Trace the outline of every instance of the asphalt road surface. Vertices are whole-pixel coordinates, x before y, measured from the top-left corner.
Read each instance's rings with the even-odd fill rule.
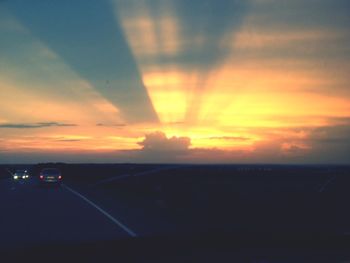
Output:
[[[3,247],[16,245],[17,246],[29,244],[33,245],[45,242],[67,242],[109,240],[113,240],[135,236],[134,232],[116,218],[112,216],[92,202],[74,190],[66,186],[56,187],[40,187],[36,178],[32,178],[23,182],[17,182],[10,179],[0,180],[0,234],[0,245]]]
[[[0,185],[0,252],[3,248],[11,262],[18,262],[12,259],[18,254],[21,262],[29,256],[47,252],[47,261],[61,262],[76,256],[80,262],[90,258],[94,263],[102,257],[131,258],[136,262],[145,261],[145,256],[151,262],[184,262],[183,258],[192,263],[191,256],[201,262],[348,262],[349,256],[348,252],[349,214],[347,207],[348,200],[348,176],[302,177],[300,182],[295,182],[296,178],[288,176],[282,178],[258,177],[230,177],[231,182],[223,180],[220,185],[194,177],[192,181],[177,175],[173,181],[166,177],[161,193],[154,200],[135,186],[148,186],[147,181],[140,177],[135,180],[129,176],[130,181],[118,182],[115,177],[97,184],[67,175],[65,183],[60,187],[40,187],[37,176],[25,181],[14,181],[4,169]],[[299,259],[310,255],[314,253],[314,260],[303,261]],[[317,236],[309,235],[314,229],[322,234],[321,239]],[[157,187],[164,175],[160,177],[152,178]],[[201,228],[209,231],[211,226],[215,226],[212,233],[200,232]],[[289,193],[283,186],[292,187],[294,181],[295,186]],[[296,260],[288,261],[279,259],[290,259],[293,254]],[[257,244],[263,246],[263,250],[256,249]],[[226,260],[239,257],[246,260]],[[124,189],[133,194],[125,196]],[[17,251],[16,247],[25,247]],[[219,182],[217,175],[214,182]],[[297,238],[294,242],[294,231]],[[257,186],[263,187],[261,192]],[[169,234],[169,238],[161,234]],[[191,247],[191,255],[187,253]],[[164,201],[159,206],[159,200]],[[278,190],[275,194],[272,189]]]

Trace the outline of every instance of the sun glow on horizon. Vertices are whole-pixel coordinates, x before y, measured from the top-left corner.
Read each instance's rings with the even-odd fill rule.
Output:
[[[72,152],[145,152],[144,142],[149,134],[153,134],[152,139],[171,148],[183,143],[179,160],[211,160],[222,154],[225,161],[263,158],[265,152],[277,151],[283,157],[308,155],[316,152],[328,143],[347,139],[344,130],[349,126],[350,114],[349,72],[350,64],[345,54],[349,51],[347,44],[350,38],[347,30],[336,25],[305,23],[302,27],[294,21],[285,21],[274,13],[265,14],[267,7],[278,1],[250,1],[242,13],[241,19],[231,20],[226,17],[205,17],[200,13],[189,16],[175,0],[165,0],[155,8],[155,2],[132,0],[111,0],[107,6],[112,6],[116,25],[121,31],[130,53],[143,89],[149,102],[134,100],[136,94],[128,93],[127,78],[135,78],[126,74],[125,79],[113,80],[113,73],[108,80],[96,73],[95,82],[75,68],[56,50],[37,35],[31,32],[21,20],[4,7],[0,12],[0,31],[14,38],[15,47],[5,42],[1,61],[0,84],[1,95],[0,128],[0,152],[24,152],[37,151],[57,153]],[[146,112],[146,104],[155,110],[156,121],[137,121],[129,119],[128,111]],[[302,7],[298,3],[290,9],[296,11]],[[216,18],[219,29],[213,30]],[[86,40],[88,48],[95,51]],[[272,153],[269,158],[276,158]]]

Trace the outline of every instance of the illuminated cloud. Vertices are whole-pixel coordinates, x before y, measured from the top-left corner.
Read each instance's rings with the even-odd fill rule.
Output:
[[[59,139],[56,141],[67,142],[78,142],[82,140],[77,139]]]
[[[48,156],[62,160],[103,161],[234,163],[260,162],[279,163],[349,163],[349,142],[350,94],[349,83],[350,3],[344,0],[323,0],[306,2],[301,0],[254,0],[244,1],[218,0],[108,0],[86,2],[82,0],[67,4],[63,1],[58,3],[29,2],[24,0],[0,2],[0,68],[0,123],[5,127],[1,130],[0,151],[9,153],[1,156],[1,161],[10,159],[9,155],[18,160],[41,160]],[[34,129],[44,120],[53,120],[61,124],[78,124],[73,127],[53,125],[46,129]]]
[[[37,128],[56,127],[72,127],[77,126],[76,124],[72,124],[53,122],[42,122],[38,123],[0,123],[0,128],[5,128],[20,129]]]
[[[304,128],[304,130],[292,129],[272,130],[268,129],[259,131],[266,136],[263,140],[253,143],[252,147],[227,150],[219,148],[191,148],[191,139],[187,137],[168,137],[162,132],[156,132],[146,135],[141,142],[139,138],[129,140],[133,148],[122,150],[116,150],[112,147],[97,147],[98,141],[92,138],[66,137],[56,137],[46,142],[47,148],[40,146],[41,139],[36,140],[37,146],[25,147],[19,152],[13,151],[13,148],[0,147],[1,151],[0,155],[5,162],[11,157],[29,160],[41,160],[46,161],[50,160],[71,162],[75,160],[86,161],[93,160],[99,162],[139,162],[143,163],[166,162],[189,163],[301,163],[347,163],[350,149],[349,139],[350,130],[348,124],[329,127],[317,128]],[[115,140],[115,146],[123,142],[126,147],[126,138],[116,136],[108,138],[109,141]],[[86,148],[77,149],[76,145],[82,146],[83,141],[89,143]],[[17,139],[17,143],[23,146],[27,141]],[[31,153],[29,158],[24,157],[26,152]],[[91,151],[91,141],[96,148]],[[218,140],[233,140],[230,138],[221,138]],[[31,138],[28,142],[35,143],[35,139]],[[53,144],[57,147],[56,151],[52,151]],[[143,148],[134,148],[137,144]],[[15,145],[15,140],[10,144]],[[41,154],[45,151],[45,157]]]
[[[122,123],[118,124],[109,124],[101,123],[97,123],[96,126],[103,127],[126,127],[127,125]]]
[[[215,137],[211,137],[208,139],[215,140],[228,140],[241,141],[245,141],[250,140],[250,138],[237,136],[220,136],[222,137],[217,136]]]
[[[187,137],[175,137],[167,138],[166,134],[158,131],[153,133],[147,134],[142,142],[139,142],[139,145],[141,145],[143,150],[148,151],[164,152],[173,151],[184,151],[188,150],[188,149],[191,144],[191,139]]]
[[[116,12],[120,18],[122,26],[140,69],[147,89],[149,93],[156,111],[162,122],[171,122],[184,121],[191,122],[196,121],[205,101],[201,99],[208,87],[207,83],[207,75],[217,67],[232,52],[232,48],[223,46],[222,42],[239,27],[248,5],[243,1],[208,0],[194,1],[131,1],[115,0]],[[171,100],[172,104],[164,107],[165,98]]]
[[[49,119],[54,119],[60,122],[69,122],[82,124],[93,123],[102,120],[108,122],[117,121],[121,119],[118,109],[116,108],[92,90],[82,82],[74,80],[70,80],[70,77],[64,74],[55,77],[49,81],[39,80],[41,79],[34,80],[25,76],[18,70],[17,78],[12,80],[0,73],[0,88],[2,92],[0,99],[1,108],[0,115],[1,122],[23,122],[24,119],[27,122],[38,122]],[[64,76],[68,78],[63,82],[61,78]],[[31,65],[33,69],[36,64]]]
[[[196,85],[196,78],[193,74],[184,72],[175,68],[161,68],[157,69],[144,70],[143,79],[148,90],[154,106],[162,123],[175,122],[183,122],[185,118],[188,105],[191,96],[191,91]]]

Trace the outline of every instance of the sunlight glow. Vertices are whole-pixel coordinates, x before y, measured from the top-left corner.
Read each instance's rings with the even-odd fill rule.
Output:
[[[109,152],[113,158],[118,151],[127,155],[144,153],[143,142],[150,133],[166,145],[185,139],[185,143],[176,160],[195,161],[211,160],[232,162],[236,161],[277,160],[281,157],[299,157],[317,153],[323,147],[331,147],[332,143],[341,145],[346,135],[350,123],[349,60],[349,32],[331,21],[305,22],[300,21],[301,26],[288,16],[278,15],[261,7],[279,2],[254,0],[242,15],[242,21],[220,20],[214,33],[211,20],[200,13],[188,17],[179,10],[177,0],[157,1],[135,0],[111,0],[120,43],[130,55],[115,67],[122,77],[113,75],[116,71],[100,68],[101,75],[96,74],[96,82],[87,80],[87,75],[82,74],[53,50],[48,43],[33,34],[9,12],[0,9],[0,33],[4,32],[13,38],[14,48],[4,41],[0,63],[0,106],[0,152],[76,152]],[[155,123],[139,117],[128,123],[127,113],[139,110],[136,117],[143,115],[146,104],[156,111]],[[192,33],[191,21],[204,23],[203,32]],[[129,75],[119,68],[127,59],[135,73]],[[141,88],[132,93],[126,84],[133,77]],[[285,5],[302,11],[304,6],[292,1],[284,1]],[[88,72],[95,72],[94,64],[98,64],[93,58]],[[140,91],[145,93],[143,99],[133,100]],[[105,73],[112,75],[110,79],[105,79]],[[112,103],[112,96],[118,98]]]

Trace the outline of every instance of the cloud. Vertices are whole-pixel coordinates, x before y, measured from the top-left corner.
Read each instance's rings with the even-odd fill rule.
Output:
[[[142,146],[144,151],[168,152],[177,152],[186,151],[188,150],[190,145],[191,145],[191,139],[188,137],[176,137],[174,136],[170,138],[167,138],[166,134],[162,132],[158,131],[145,135],[144,141],[137,143]]]
[[[36,124],[41,125],[44,127],[56,126],[57,127],[67,127],[78,126],[75,124],[68,124],[64,123],[52,122],[40,122]]]
[[[241,136],[212,136],[214,137],[210,137],[209,139],[214,140],[227,140],[242,141],[246,141],[251,140],[250,138]]]
[[[123,127],[127,126],[127,125],[123,123],[117,124],[111,124],[97,123],[96,126],[101,127]]]
[[[230,42],[233,34],[239,30],[249,9],[249,1],[219,0],[169,0],[165,1],[153,0],[140,1],[136,0],[115,0],[118,14],[121,19],[124,30],[144,78],[144,81],[160,120],[166,122],[185,119],[187,123],[198,118],[202,107],[205,102],[203,99],[211,74],[216,71],[218,66],[227,61],[232,52],[232,47],[223,43]],[[145,73],[150,69],[159,68],[163,69],[176,67],[187,77],[179,79],[179,87],[169,87],[169,78],[162,73],[156,79],[164,78],[165,82],[161,88],[146,82]],[[164,107],[162,100],[164,94],[169,98],[177,101],[176,107]],[[190,85],[187,76],[191,78]]]
[[[64,142],[78,142],[82,140],[79,139],[59,139],[55,141]]]
[[[223,39],[239,28],[248,10],[248,1],[207,0],[171,0],[167,1],[151,0],[141,1],[133,0],[114,0],[117,4],[117,9],[121,16],[124,23],[124,28],[131,42],[131,46],[137,49],[141,53],[148,53],[158,63],[163,65],[168,64],[173,65],[174,63],[196,68],[211,69],[217,63],[226,58],[227,53],[231,50],[224,49],[221,44]]]
[[[186,123],[183,121],[176,121],[172,122],[168,122],[164,124],[171,125],[183,125]]]
[[[87,152],[75,151],[53,152],[36,149],[32,150],[30,155],[11,148],[0,154],[1,162],[5,163],[14,160],[18,162],[29,161],[48,160],[74,162],[125,162],[148,163],[261,163],[298,164],[350,164],[350,125],[337,125],[315,128],[285,129],[278,132],[266,132],[267,138],[256,142],[248,148],[226,150],[217,148],[190,148],[191,142],[191,138],[187,137],[167,137],[163,131],[157,131],[148,134],[138,143],[142,149],[122,150],[109,150],[96,152],[86,151]],[[76,141],[76,138],[65,138],[61,137],[56,140],[68,141]],[[279,133],[284,130],[283,134]]]
[[[40,122],[36,123],[12,123],[0,124],[0,128],[1,128],[23,129],[40,128],[51,127],[69,127],[78,126],[75,124],[70,124],[54,122]]]
[[[310,135],[310,140],[314,143],[321,144],[336,143],[345,144],[350,142],[350,125],[348,124],[349,125],[343,124],[345,125],[339,125],[329,126],[319,127],[313,130]]]
[[[258,142],[254,146],[254,150],[249,157],[252,162],[288,163],[335,164],[350,164],[350,124],[345,123],[349,120],[346,118],[334,118],[335,123],[342,123],[344,124],[326,126],[314,128],[313,127],[303,128],[298,131],[294,129],[289,130],[285,129],[285,131],[281,130],[281,134],[278,136],[279,132],[274,133],[267,133],[264,135],[268,135],[268,139]]]
[[[350,125],[334,125],[336,126],[321,127],[316,129],[311,133],[310,137],[310,141],[312,145],[313,149],[313,154],[311,157],[321,162],[344,163],[350,163]]]

